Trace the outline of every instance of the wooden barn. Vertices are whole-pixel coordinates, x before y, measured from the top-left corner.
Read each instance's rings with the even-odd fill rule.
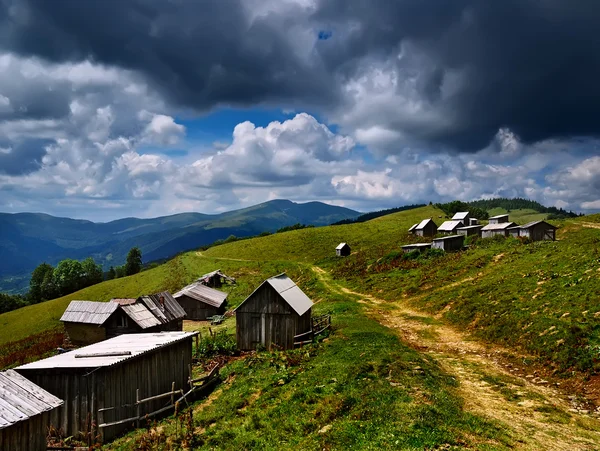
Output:
[[[187,319],[194,320],[205,320],[209,317],[216,315],[223,315],[225,311],[228,294],[205,285],[199,282],[195,282],[185,287],[181,290],[173,295],[173,297],[185,311]]]
[[[433,239],[432,249],[439,249],[443,250],[447,252],[462,249],[464,242],[465,235],[453,235]]]
[[[136,418],[158,410],[165,406],[165,398],[146,400],[149,398],[171,392],[172,388],[187,391],[189,387],[189,369],[192,362],[192,339],[198,332],[163,332],[151,334],[133,334],[123,335],[75,350],[17,367],[17,372],[53,395],[63,400],[65,404],[49,413],[49,424],[62,428],[66,436],[84,437],[89,433],[105,442],[111,440],[123,432],[134,423]],[[137,399],[149,402],[137,403]]]
[[[435,236],[438,230],[438,228],[434,221],[430,218],[421,221],[420,223],[416,224],[408,230],[414,235],[426,237],[424,236]]]
[[[284,273],[266,280],[241,304],[235,309],[237,345],[240,350],[255,350],[260,344],[269,350],[274,348],[283,349],[292,349],[294,345],[294,336],[311,331],[311,311],[313,303],[303,291]]]
[[[542,220],[531,222],[522,226],[515,226],[508,229],[509,235],[517,237],[526,237],[534,241],[541,241],[548,240],[552,241],[556,240],[556,227]]]
[[[496,236],[509,236],[509,229],[517,225],[513,222],[501,222],[499,223],[490,223],[481,229],[481,236],[484,238],[488,238]]]
[[[236,282],[235,278],[228,276],[220,271],[219,269],[206,274],[197,279],[197,281],[207,286],[214,288],[218,288],[227,283],[235,284]]]
[[[47,447],[47,433],[51,415],[57,408],[63,404],[62,400],[54,396],[25,378],[12,369],[0,373],[0,451],[45,451]]]
[[[408,253],[413,252],[411,251],[417,250],[420,252],[422,252],[428,249],[431,249],[432,245],[432,243],[412,243],[414,244],[403,245],[402,248],[403,252]]]
[[[460,227],[456,229],[457,233],[457,234],[467,236],[481,236],[481,230],[483,227],[483,225],[469,225],[471,226]]]
[[[458,212],[450,219],[454,221],[459,221],[463,223],[465,225],[469,225],[470,223],[470,213],[468,212]]]
[[[349,245],[344,242],[339,244],[336,248],[336,256],[341,257],[345,257],[350,255],[351,253],[351,249]]]
[[[457,233],[457,229],[464,226],[464,222],[457,220],[449,220],[451,221],[446,221],[439,226],[437,230],[438,233],[443,234],[449,234],[453,235]]]

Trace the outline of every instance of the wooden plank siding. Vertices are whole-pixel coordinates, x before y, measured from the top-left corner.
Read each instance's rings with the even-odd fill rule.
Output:
[[[186,313],[186,319],[193,320],[206,320],[208,317],[216,315],[223,315],[225,312],[225,306],[223,305],[217,308],[200,301],[191,298],[185,295],[182,295],[176,299]]]
[[[108,427],[98,430],[96,425],[133,417],[136,413],[136,390],[140,388],[140,397],[145,398],[171,391],[173,381],[177,389],[187,391],[189,374],[188,368],[192,361],[192,337],[137,356],[111,366],[92,368],[46,369],[42,370],[20,369],[20,373],[52,394],[64,400],[64,405],[52,411],[45,426],[52,424],[62,429],[66,436],[85,438],[93,423],[95,427],[94,436],[98,435],[101,441],[109,441],[130,428],[131,423]],[[141,404],[141,414],[149,413],[164,406],[164,399]],[[98,410],[113,407],[117,409],[100,412]]]
[[[263,284],[249,299],[236,310],[236,336],[239,350],[254,350],[260,344],[269,350],[278,347],[285,349],[294,349],[294,336],[310,330],[311,309],[301,316],[296,313],[288,303],[284,301],[274,288],[268,284]]]
[[[47,448],[47,428],[50,423],[50,412],[44,412],[28,419],[17,423],[6,428],[0,429],[0,451],[45,451]]]

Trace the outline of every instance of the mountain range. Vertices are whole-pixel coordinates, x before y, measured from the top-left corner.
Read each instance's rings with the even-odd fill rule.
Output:
[[[182,251],[193,249],[230,236],[245,237],[267,232],[273,232],[283,227],[299,223],[307,225],[324,226],[340,220],[356,218],[360,213],[350,209],[318,202],[298,203],[287,200],[273,200],[246,208],[218,214],[184,213],[148,219],[126,218],[104,223],[97,223],[85,220],[56,217],[38,213],[0,213],[0,291],[18,293],[27,288],[31,271],[43,261],[54,265],[65,258],[82,259],[92,256],[104,269],[123,264],[130,247],[138,246],[142,251],[144,262],[168,258]]]

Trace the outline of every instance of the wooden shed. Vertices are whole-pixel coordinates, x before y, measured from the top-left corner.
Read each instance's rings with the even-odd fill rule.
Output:
[[[501,222],[499,223],[490,223],[481,229],[481,233],[483,238],[488,238],[496,236],[505,236],[505,237],[509,235],[509,229],[517,225],[513,222]]]
[[[456,229],[457,234],[467,236],[481,236],[481,230],[483,227],[483,225],[471,225],[464,227],[460,227]]]
[[[460,221],[465,225],[469,225],[470,223],[470,213],[468,212],[458,212],[454,214],[454,215],[451,219],[451,220],[456,221]]]
[[[145,295],[138,298],[136,303],[144,304],[151,313],[157,318],[160,323],[159,330],[164,331],[179,331],[183,330],[183,319],[186,315],[185,311],[173,297],[170,292],[165,291],[149,295]]]
[[[336,247],[336,256],[341,257],[349,256],[351,253],[351,249],[350,247],[347,243],[343,242]]]
[[[462,249],[464,242],[465,235],[453,235],[433,239],[432,249],[439,249],[443,250],[447,252]]]
[[[137,416],[156,411],[165,406],[165,397],[136,405],[136,401],[171,392],[173,386],[178,390],[188,390],[189,370],[192,360],[192,339],[198,332],[162,332],[151,334],[131,334],[123,335],[72,351],[34,362],[16,368],[17,372],[53,395],[64,400],[64,404],[49,414],[50,423],[63,429],[65,436],[84,437],[89,433],[103,441],[109,441],[131,426]]]
[[[63,401],[25,378],[12,369],[0,373],[0,451],[45,451],[47,447],[47,432],[52,412],[62,405]]]
[[[219,268],[216,270],[211,272],[203,275],[197,279],[197,281],[207,286],[214,288],[218,288],[227,283],[235,284],[236,282],[235,278],[229,276],[221,272]]]
[[[527,237],[533,241],[556,240],[556,227],[542,220],[531,222],[522,226],[517,226],[509,228],[509,234],[516,237]]]
[[[440,225],[438,229],[437,228],[438,233],[445,234],[449,234],[453,235],[457,233],[457,229],[464,226],[464,222],[457,220],[449,220],[451,221],[446,221]]]
[[[409,231],[415,235],[424,237],[429,236],[435,236],[438,230],[438,228],[432,218],[424,220],[412,227]]]
[[[199,282],[194,282],[173,295],[174,298],[185,311],[187,319],[196,320],[205,320],[209,317],[216,315],[220,315],[224,314],[228,295],[227,293],[214,289]]]
[[[415,250],[422,252],[428,249],[431,249],[432,245],[432,243],[414,243],[412,244],[404,245],[403,244],[402,249],[405,253],[409,253]]]
[[[493,216],[489,218],[489,224],[495,224],[508,223],[509,221],[509,214],[503,214],[499,215]]]
[[[284,273],[266,280],[241,304],[235,309],[236,319],[236,332],[238,348],[242,350],[252,350],[261,345],[270,350],[274,348],[290,349],[294,348],[294,336],[311,331],[311,311],[313,303],[303,291]]]

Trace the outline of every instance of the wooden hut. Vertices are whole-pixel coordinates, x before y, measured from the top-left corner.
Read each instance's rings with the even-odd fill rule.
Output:
[[[410,230],[414,235],[426,237],[427,236],[435,236],[438,230],[438,228],[434,221],[431,218],[423,220],[412,228]]]
[[[495,224],[508,223],[509,221],[509,214],[502,214],[494,216],[493,216],[489,218],[489,224]]]
[[[447,252],[462,249],[464,242],[465,235],[453,235],[433,239],[432,249],[439,249],[443,250]]]
[[[344,242],[339,244],[336,248],[336,256],[341,257],[345,257],[350,255],[351,253],[351,249],[349,245]]]
[[[206,274],[197,279],[197,281],[207,286],[214,288],[218,288],[227,282],[235,285],[236,281],[235,278],[228,276],[220,271],[219,269]]]
[[[16,368],[17,372],[53,395],[64,400],[64,405],[49,414],[51,424],[63,429],[65,436],[82,437],[90,433],[92,437],[99,437],[100,441],[109,441],[127,429],[138,417],[156,411],[165,406],[165,397],[135,405],[136,401],[171,392],[172,388],[187,391],[189,387],[189,369],[192,362],[192,339],[198,332],[163,332],[151,334],[131,334],[123,335],[98,343],[21,366]]]
[[[454,221],[459,221],[463,223],[465,225],[469,225],[470,223],[470,213],[468,212],[458,212],[450,219]]]
[[[446,221],[439,226],[437,230],[438,233],[443,234],[448,234],[453,235],[457,233],[457,229],[464,226],[464,222],[457,220],[449,220],[451,221]]]
[[[414,243],[412,244],[404,245],[403,244],[402,249],[405,253],[409,253],[415,250],[422,252],[432,247],[432,243]]]
[[[496,236],[505,236],[505,237],[509,235],[509,229],[517,225],[513,222],[502,222],[500,223],[490,223],[481,229],[481,233],[483,238],[488,238]]]
[[[12,369],[0,373],[0,451],[45,451],[47,447],[47,430],[50,423],[50,417],[53,411],[63,404],[63,401],[25,378]]]
[[[556,227],[542,220],[531,222],[522,226],[516,226],[509,228],[508,232],[511,236],[520,237],[527,237],[533,241],[556,240]]]
[[[456,229],[457,234],[467,236],[481,236],[481,230],[483,227],[483,225],[471,225],[464,227],[460,227]]]
[[[60,319],[63,322],[65,330],[71,342],[76,345],[82,345],[95,343],[120,334],[120,327],[126,324],[125,315],[122,311],[116,312],[120,309],[118,304],[107,302],[99,302],[74,300],[70,303]]]
[[[187,319],[194,320],[205,320],[209,317],[216,315],[223,315],[225,312],[225,308],[228,295],[227,293],[214,289],[199,282],[194,282],[174,294],[173,297],[185,311]]]
[[[294,348],[294,336],[311,331],[311,310],[313,303],[303,291],[284,273],[266,280],[235,310],[236,318],[236,332],[238,348],[242,350],[252,350],[261,345],[270,350],[274,348],[290,349]]]
[[[140,296],[135,303],[143,303],[157,319],[161,324],[157,328],[161,331],[179,331],[183,330],[183,319],[186,315],[185,311],[167,290],[155,294]]]

